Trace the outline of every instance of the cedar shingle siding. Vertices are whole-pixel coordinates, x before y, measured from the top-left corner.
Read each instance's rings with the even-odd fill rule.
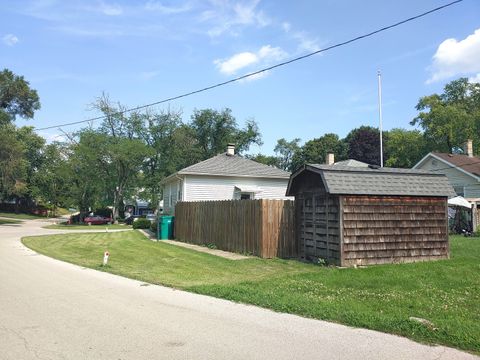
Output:
[[[445,176],[422,171],[415,171],[399,169],[379,169],[340,167],[321,165],[308,165],[292,175],[286,195],[294,195],[296,207],[296,237],[300,259],[314,261],[320,258],[341,266],[377,264],[397,262],[409,262],[449,258],[447,219],[447,198],[454,193]]]

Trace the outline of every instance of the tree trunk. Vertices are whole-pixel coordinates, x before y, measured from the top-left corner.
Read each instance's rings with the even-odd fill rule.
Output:
[[[114,224],[118,224],[119,210],[120,209],[118,209],[121,197],[121,190],[118,186],[117,188],[114,192],[114,199],[112,212],[113,222]]]

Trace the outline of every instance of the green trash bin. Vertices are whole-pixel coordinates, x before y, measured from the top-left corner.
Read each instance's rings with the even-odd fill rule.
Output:
[[[157,229],[158,233],[157,236],[158,241],[159,240],[173,239],[173,232],[174,216],[170,216],[164,215],[159,218]]]

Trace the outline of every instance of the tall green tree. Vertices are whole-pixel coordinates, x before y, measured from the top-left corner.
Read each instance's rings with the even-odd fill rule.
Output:
[[[97,162],[105,172],[105,183],[107,186],[107,192],[113,194],[112,210],[113,216],[113,221],[116,222],[119,215],[119,209],[129,185],[134,184],[146,158],[153,155],[152,149],[146,145],[140,137],[139,131],[141,130],[143,119],[139,114],[134,113],[127,116],[122,106],[113,104],[106,95],[99,98],[93,106],[104,114],[105,117],[101,125],[97,135],[98,143],[102,145]]]
[[[28,119],[34,117],[34,112],[40,108],[40,104],[37,92],[29,87],[29,83],[21,76],[16,75],[8,69],[4,69],[0,74],[0,199],[15,199],[17,206],[20,199],[30,195],[32,175],[39,163],[41,150],[44,144],[44,140],[32,132],[32,128],[26,127],[19,129],[13,124],[17,117]]]
[[[66,153],[67,159],[67,176],[71,181],[69,192],[70,202],[79,209],[81,220],[91,209],[105,205],[105,202],[111,204],[112,196],[108,191],[111,187],[107,164],[104,155],[105,140],[103,135],[91,129],[85,129],[77,133],[75,137],[71,137]]]
[[[23,155],[25,170],[24,169],[26,189],[25,197],[31,198],[32,194],[33,178],[36,173],[42,165],[45,160],[44,155],[46,140],[34,132],[34,128],[29,126],[25,126],[16,129],[16,136],[23,148]]]
[[[72,182],[71,173],[68,167],[66,155],[66,149],[64,145],[56,142],[46,146],[43,153],[43,161],[33,176],[32,183],[32,194],[43,202],[52,206],[55,217],[58,206],[66,206],[71,207],[72,203],[70,195],[72,188]]]
[[[10,123],[14,121],[17,116],[26,119],[30,119],[34,117],[34,112],[40,108],[40,102],[36,90],[31,89],[28,82],[21,76],[15,75],[12,71],[5,69],[0,72],[0,124]]]
[[[140,136],[141,138],[151,150],[151,155],[143,161],[142,172],[142,185],[143,191],[139,195],[144,199],[149,199],[154,206],[157,206],[161,193],[161,181],[167,176],[182,168],[192,164],[200,160],[200,155],[198,149],[194,146],[196,142],[193,134],[193,130],[182,123],[182,112],[168,109],[168,111],[161,111],[157,113],[147,113],[140,115],[143,119],[144,126]]]
[[[23,145],[18,139],[16,135],[16,129],[14,125],[10,124],[0,125],[0,200],[10,199],[16,196],[22,196],[26,191],[26,185],[25,181],[27,165],[24,156],[24,149]]]
[[[347,155],[349,159],[352,159],[375,165],[380,165],[380,134],[378,129],[368,126],[361,126],[361,127],[354,129],[348,134],[344,140],[347,147]],[[384,162],[388,155],[388,151],[387,147],[384,147],[383,156]],[[383,140],[385,144],[388,142],[388,133],[383,133]]]
[[[325,163],[327,153],[334,153],[336,161],[345,160],[345,143],[339,138],[337,134],[332,133],[328,133],[320,137],[308,141],[293,155],[291,167],[292,171],[307,163],[314,163],[321,164]]]
[[[384,166],[390,167],[407,168],[412,168],[426,153],[426,144],[422,133],[417,130],[407,130],[399,128],[396,128],[388,131],[388,140],[385,145],[388,150],[388,157]]]
[[[279,158],[277,156],[267,155],[265,155],[260,153],[254,155],[248,154],[245,156],[246,158],[257,162],[265,165],[272,166],[279,168],[280,168],[279,162]]]
[[[241,153],[247,150],[253,144],[262,145],[260,132],[258,126],[254,120],[248,120],[244,129],[239,128],[235,118],[230,109],[227,108],[221,111],[211,109],[195,110],[191,118],[190,126],[193,130],[196,141],[196,145],[200,152],[202,160],[224,152],[228,143],[235,143],[237,152]]]
[[[461,151],[464,144],[468,139],[474,140],[474,149],[478,149],[480,145],[480,84],[476,83],[471,83],[465,78],[460,78],[449,83],[445,86],[442,94],[434,94],[420,98],[416,108],[419,112],[417,116],[409,124],[419,126],[424,132],[424,136],[429,149],[444,152],[448,152]]]
[[[277,141],[277,145],[275,146],[274,151],[278,160],[277,161],[278,167],[284,170],[289,171],[293,171],[293,165],[292,161],[295,154],[301,150],[299,145],[300,139],[296,138],[288,142],[285,138],[282,138]]]

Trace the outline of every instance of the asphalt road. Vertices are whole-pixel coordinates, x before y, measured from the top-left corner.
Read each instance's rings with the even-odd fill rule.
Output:
[[[154,285],[146,286],[140,282],[76,266],[39,255],[20,244],[21,236],[55,233],[60,231],[41,229],[42,223],[38,221],[28,221],[21,225],[0,225],[0,360],[58,359],[284,359],[479,359],[472,355],[441,346],[427,346],[396,336],[278,313],[252,306],[244,305]]]

